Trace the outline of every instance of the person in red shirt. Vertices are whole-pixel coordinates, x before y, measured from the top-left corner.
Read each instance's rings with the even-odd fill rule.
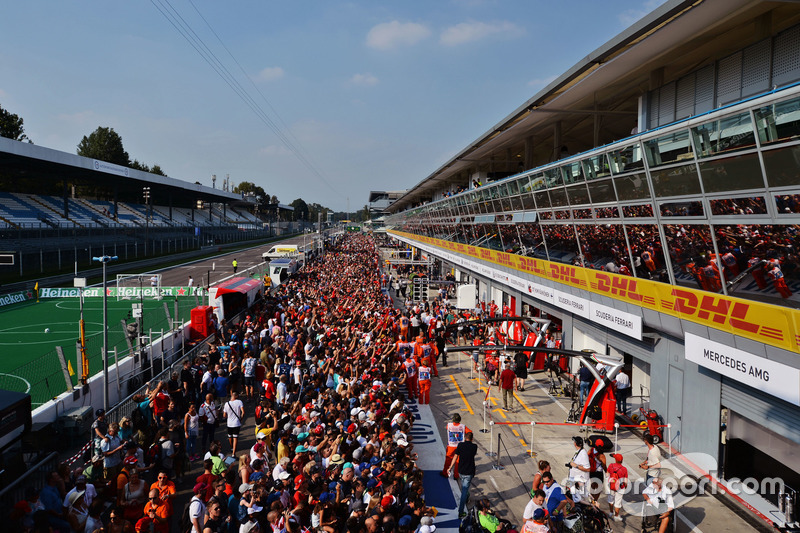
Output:
[[[513,392],[516,375],[512,369],[511,364],[511,359],[506,357],[505,368],[500,375],[499,381],[502,392],[504,407],[504,411],[510,411],[509,404],[509,398],[513,399]]]
[[[264,397],[268,402],[270,407],[275,407],[276,393],[276,388],[273,382],[274,375],[272,371],[266,374],[266,379],[263,380],[262,384],[264,391]]]
[[[419,400],[419,404],[430,404],[431,375],[431,369],[429,366],[429,358],[425,357],[423,360],[421,365],[418,369]]]

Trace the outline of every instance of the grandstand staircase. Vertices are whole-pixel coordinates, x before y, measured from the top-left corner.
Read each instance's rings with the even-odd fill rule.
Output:
[[[171,226],[174,226],[175,224],[174,220],[170,220],[169,216],[163,212],[156,206],[152,206],[151,208],[153,213],[158,215],[163,219],[163,223],[165,223]]]
[[[78,227],[82,227],[84,226],[71,218],[56,210],[33,195],[29,195],[27,198],[36,203],[44,208],[49,212],[53,213],[60,218],[67,220],[71,222]],[[42,221],[54,227],[56,227],[52,222],[46,219],[42,219]]]
[[[11,227],[15,228],[19,228],[19,226],[17,224],[2,216],[0,216],[0,221],[4,222],[10,226]]]
[[[108,223],[103,219],[109,219],[114,221],[114,218],[109,216],[110,215],[105,214],[90,202],[79,198],[75,198],[76,202],[80,203],[84,207],[97,214],[99,218],[94,220],[97,222],[107,227],[108,227]]]

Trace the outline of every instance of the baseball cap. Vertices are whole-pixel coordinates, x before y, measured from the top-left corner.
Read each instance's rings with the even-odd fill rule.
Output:
[[[381,506],[385,508],[390,506],[394,504],[394,499],[391,495],[387,495],[382,498],[381,502]]]
[[[138,460],[136,456],[126,456],[124,460],[124,465],[127,466],[133,466],[137,464]]]
[[[295,449],[295,453],[304,453],[309,451],[306,447],[302,445],[298,445]]]
[[[279,474],[278,477],[279,480],[286,480],[291,478],[291,474],[288,474],[290,473],[284,471]]]
[[[536,520],[542,520],[545,518],[546,514],[544,510],[540,508],[533,511],[533,519]]]
[[[370,479],[367,483],[367,489],[371,489],[382,486],[382,482],[376,479]]]
[[[248,509],[248,514],[252,514],[257,513],[262,511],[263,509],[262,507],[256,504],[253,505],[253,506]]]
[[[99,462],[103,461],[103,456],[99,454],[95,454],[92,458],[92,462]]]
[[[193,491],[196,495],[207,490],[208,486],[205,482],[201,482],[199,483],[198,483],[194,486]]]
[[[613,454],[612,458],[613,457],[617,463],[622,463],[623,461],[623,456],[620,454]]]
[[[243,494],[252,488],[253,485],[249,483],[242,483],[239,487],[239,494]]]

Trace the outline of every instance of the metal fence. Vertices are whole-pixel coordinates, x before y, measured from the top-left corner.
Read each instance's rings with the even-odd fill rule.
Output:
[[[0,491],[0,516],[9,517],[14,505],[25,498],[25,491],[30,487],[40,490],[44,487],[47,473],[56,470],[58,462],[58,453],[52,452],[39,462],[27,469],[16,481]]]

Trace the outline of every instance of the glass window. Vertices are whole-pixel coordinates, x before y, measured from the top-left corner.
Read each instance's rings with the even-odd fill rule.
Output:
[[[509,253],[516,253],[520,248],[520,243],[515,226],[507,224],[497,225],[497,228],[502,246],[502,251]]]
[[[542,220],[551,220],[553,219],[553,215],[552,211],[539,211],[537,214],[538,218]]]
[[[796,194],[788,194],[786,195],[776,195],[775,199],[777,211],[780,214],[795,214],[800,213],[800,195]]]
[[[701,161],[699,165],[705,193],[764,188],[764,183],[759,160],[757,154],[751,153],[713,161]]]
[[[548,188],[554,187],[563,184],[562,180],[561,173],[559,168],[554,168],[544,171],[544,175],[545,185]]]
[[[591,219],[592,217],[592,209],[574,209],[573,212],[573,217],[576,219]]]
[[[623,206],[623,216],[626,218],[653,217],[654,216],[653,211],[651,204],[641,204],[643,205]]]
[[[510,180],[505,185],[507,189],[507,194],[511,196],[518,195],[520,191],[519,186],[519,180]]]
[[[761,144],[764,145],[800,139],[800,98],[786,101],[763,107],[754,111],[756,126]]]
[[[522,209],[527,211],[535,209],[534,199],[533,198],[533,194],[529,193],[525,193],[519,196],[522,203]]]
[[[586,185],[587,184],[580,184],[565,188],[569,199],[570,205],[583,205],[591,203]]]
[[[589,182],[588,187],[592,203],[599,203],[616,201],[613,185],[610,179],[605,180]]]
[[[626,252],[627,248],[624,234],[620,224],[580,224],[576,226],[583,254],[584,263],[598,269],[602,269],[613,272],[617,272],[622,264],[629,265],[629,260]]]
[[[656,197],[680,196],[682,195],[699,194],[701,190],[695,165],[691,164],[668,169],[651,171],[654,190]]]
[[[693,158],[688,129],[644,142],[645,150],[650,168]]]
[[[635,224],[627,226],[628,241],[630,242],[630,252],[634,262],[635,275],[641,278],[656,279],[660,280],[665,277],[665,259],[657,226],[653,224]]]
[[[691,130],[699,157],[705,157],[718,154],[732,152],[755,147],[755,136],[752,125],[749,112],[722,119],[696,127]]]
[[[556,221],[557,220],[562,220],[569,219],[570,217],[570,211],[568,210],[556,210],[554,213]]]
[[[638,143],[609,153],[609,160],[612,173],[616,175],[632,171],[641,170],[645,167],[642,156],[642,150]]]
[[[568,203],[566,193],[563,187],[549,190],[550,197],[553,207],[568,206]]]
[[[691,201],[687,202],[671,202],[660,204],[660,212],[663,217],[693,217],[704,216],[704,210],[701,201]]]
[[[595,218],[620,218],[618,207],[614,206],[609,207],[595,208]]]
[[[610,175],[610,169],[605,154],[601,154],[582,161],[585,175],[587,180],[591,180],[605,177]]]
[[[768,182],[771,187],[792,186],[800,185],[800,146],[793,146],[771,150],[766,150],[762,152]]]
[[[584,177],[581,162],[575,162],[561,167],[562,172],[564,179],[564,184],[567,185],[579,182],[584,181]]]
[[[546,259],[547,257],[542,234],[538,223],[521,223],[516,225],[518,231],[521,247],[517,253],[521,255]]]
[[[529,187],[531,191],[535,191],[540,190],[546,187],[546,181],[543,174],[532,176],[530,182]]]
[[[755,215],[767,213],[766,204],[764,197],[738,197],[740,198],[720,199],[709,199],[711,211],[713,215]]]
[[[515,211],[519,211],[524,209],[522,201],[520,197],[521,196],[513,196],[508,199],[510,202],[511,206],[511,210]]]
[[[546,244],[548,249],[549,260],[565,263],[572,263],[577,259],[578,251],[574,228],[571,224],[549,224],[540,226],[544,235]]]
[[[512,203],[510,197],[506,196],[504,196],[499,200],[495,200],[495,204],[499,203],[498,202],[502,204],[501,212],[505,212],[513,210],[513,209]]]
[[[539,209],[545,209],[551,207],[551,203],[547,191],[542,191],[534,193],[536,207]]]
[[[616,189],[616,193],[620,201],[628,201],[646,199],[650,198],[650,192],[645,174],[639,173],[626,176],[614,178],[614,185]]]

